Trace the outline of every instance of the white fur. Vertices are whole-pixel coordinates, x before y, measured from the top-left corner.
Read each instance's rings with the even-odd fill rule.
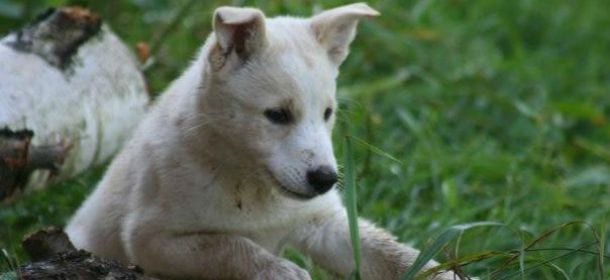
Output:
[[[77,247],[138,264],[148,273],[172,278],[309,279],[307,272],[279,256],[284,245],[292,245],[327,269],[343,276],[350,275],[354,267],[345,210],[335,189],[309,199],[295,198],[291,193],[312,195],[305,173],[312,167],[326,165],[337,168],[330,139],[335,116],[325,121],[323,115],[327,107],[336,110],[335,83],[339,65],[347,54],[347,47],[353,38],[357,20],[378,13],[364,4],[355,4],[331,10],[309,19],[284,17],[268,19],[257,9],[222,7],[215,12],[215,33],[208,39],[193,65],[172,84],[137,130],[133,138],[113,162],[101,183],[73,218],[66,231]],[[363,250],[362,279],[397,279],[415,259],[418,252],[396,242],[392,236],[362,220],[360,224]],[[286,125],[274,124],[264,116],[265,110],[282,106],[290,108],[294,114],[294,122]],[[450,280],[452,274],[446,273],[439,277]],[[328,38],[339,38],[329,43]]]

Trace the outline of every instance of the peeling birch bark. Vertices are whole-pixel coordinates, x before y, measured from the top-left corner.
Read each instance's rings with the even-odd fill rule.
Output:
[[[49,184],[71,177],[89,168],[107,162],[126,140],[146,111],[149,101],[144,79],[135,56],[130,51],[99,17],[85,9],[73,7],[48,10],[29,25],[0,39],[0,200],[6,200],[16,193],[43,188]]]

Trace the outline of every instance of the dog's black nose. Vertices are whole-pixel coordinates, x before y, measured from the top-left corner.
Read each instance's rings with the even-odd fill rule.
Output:
[[[332,167],[328,166],[321,166],[316,169],[307,171],[307,181],[314,189],[318,194],[322,194],[326,192],[331,189],[333,185],[337,182],[338,179],[337,174]]]

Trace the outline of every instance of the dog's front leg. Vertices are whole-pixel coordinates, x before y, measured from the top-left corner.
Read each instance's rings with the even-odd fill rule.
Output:
[[[314,261],[321,266],[344,277],[348,276],[355,269],[347,217],[344,210],[340,209],[331,214],[320,214],[311,219],[307,225],[295,231],[291,239],[291,244],[305,254],[311,256]],[[403,275],[407,268],[413,264],[419,252],[396,241],[394,237],[385,231],[376,227],[365,219],[359,219],[359,227],[362,251],[361,276],[364,280],[380,279],[398,279]],[[447,272],[436,276],[432,279],[460,279],[451,272]],[[433,267],[437,263],[431,262],[426,265],[425,269]]]
[[[131,242],[127,242],[128,250],[131,260],[143,268],[146,273],[170,278],[207,279],[310,279],[309,274],[298,266],[288,261],[275,256],[250,240],[239,236],[216,234],[169,234],[158,233],[149,235],[143,234],[132,235]]]

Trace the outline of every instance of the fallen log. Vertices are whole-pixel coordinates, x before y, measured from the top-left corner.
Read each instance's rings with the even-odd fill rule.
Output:
[[[139,64],[131,52],[99,17],[85,9],[74,7],[65,7],[47,11],[27,26],[0,39],[0,201],[14,199],[17,194],[44,187],[50,184],[73,176],[91,167],[107,162],[126,140],[147,109],[150,100]]]
[[[145,275],[139,268],[133,265],[123,264],[117,261],[106,258],[93,255],[91,253],[81,250],[76,250],[65,233],[61,230],[57,228],[52,227],[47,229],[39,231],[25,238],[22,244],[28,254],[33,262],[20,266],[11,278],[29,280],[56,279],[95,280],[99,279],[150,280],[156,279]]]

